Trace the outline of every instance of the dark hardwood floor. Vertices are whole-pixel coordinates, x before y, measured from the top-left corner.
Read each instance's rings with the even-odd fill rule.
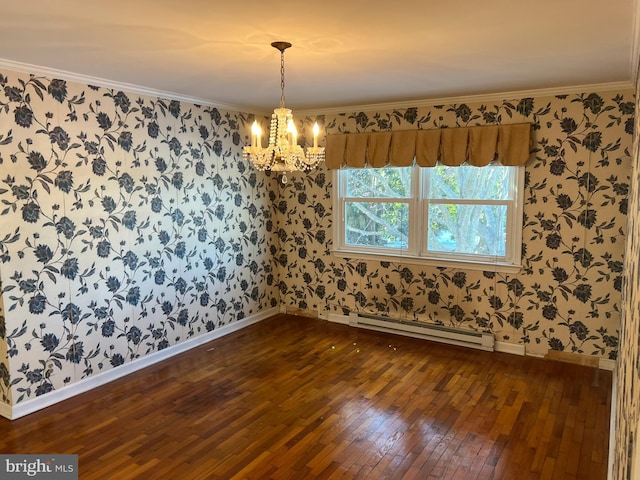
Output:
[[[607,467],[611,382],[610,372],[599,372],[597,386],[593,368],[506,354],[485,352],[363,330],[307,318],[279,315],[69,400],[14,421],[0,419],[0,453],[78,453],[81,479],[325,479],[581,479],[605,479]]]

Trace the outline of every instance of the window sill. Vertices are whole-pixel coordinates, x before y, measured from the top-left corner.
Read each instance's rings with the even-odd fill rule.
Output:
[[[452,260],[437,258],[432,258],[418,257],[400,254],[380,253],[366,253],[359,251],[344,249],[333,249],[332,254],[337,257],[354,259],[401,263],[411,265],[423,265],[436,267],[453,268],[463,270],[469,270],[495,272],[508,273],[513,274],[517,273],[522,269],[522,265],[496,262],[472,262],[461,260]]]

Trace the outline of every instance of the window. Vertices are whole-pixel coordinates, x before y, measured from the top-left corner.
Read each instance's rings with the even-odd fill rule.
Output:
[[[345,257],[389,259],[400,256],[413,262],[445,266],[452,265],[475,269],[498,268],[505,271],[514,271],[520,268],[522,217],[522,198],[524,167],[509,167],[498,165],[479,167],[468,166],[448,167],[439,165],[433,168],[407,167],[366,168],[337,170],[334,185],[334,211],[338,213],[334,225],[335,253]]]

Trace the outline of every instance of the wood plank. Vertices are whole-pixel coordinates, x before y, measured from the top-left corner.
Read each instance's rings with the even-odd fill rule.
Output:
[[[294,479],[362,479],[366,478],[425,479],[567,478],[605,480],[607,471],[611,380],[610,372],[599,371],[599,384],[593,385],[594,369],[590,366],[466,349],[289,315],[278,315],[114,382],[13,422],[0,418],[0,451],[7,453],[78,453],[81,478],[88,480],[110,478]]]

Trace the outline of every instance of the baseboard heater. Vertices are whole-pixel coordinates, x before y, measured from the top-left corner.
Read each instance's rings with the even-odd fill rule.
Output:
[[[402,321],[379,315],[354,312],[350,312],[349,317],[349,324],[353,326],[379,331],[398,334],[440,342],[455,345],[469,347],[489,351],[494,351],[494,346],[495,340],[493,335],[488,333],[483,333],[413,321]]]

